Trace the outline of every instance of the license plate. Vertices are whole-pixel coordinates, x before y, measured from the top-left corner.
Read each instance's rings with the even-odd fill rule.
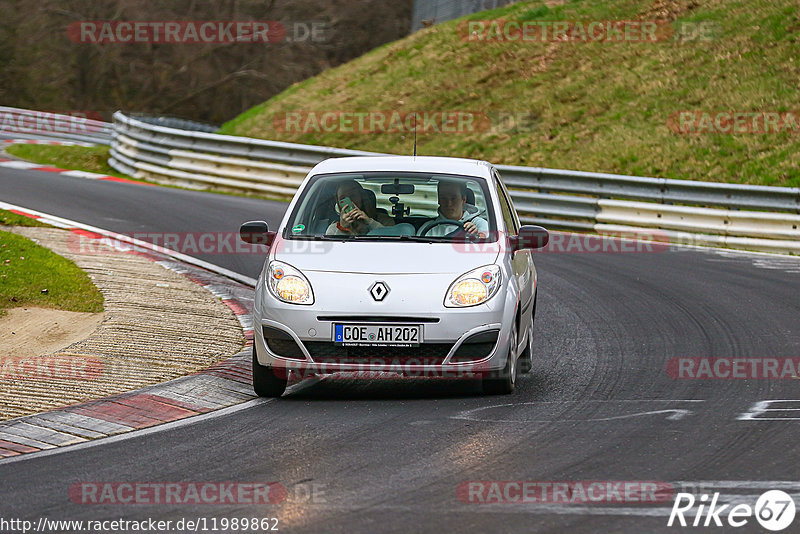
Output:
[[[334,343],[343,346],[383,346],[406,347],[415,347],[422,343],[422,325],[356,324],[334,324]]]

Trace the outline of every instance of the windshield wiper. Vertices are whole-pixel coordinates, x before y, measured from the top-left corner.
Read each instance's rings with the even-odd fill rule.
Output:
[[[285,238],[288,240],[294,240],[301,241],[306,240],[321,241],[325,240],[332,241],[348,240],[353,238],[352,237],[343,235],[296,235]]]
[[[361,235],[357,236],[353,236],[352,239],[363,241],[401,241],[424,242],[438,242],[439,240],[426,237],[406,235],[395,236],[389,235]]]

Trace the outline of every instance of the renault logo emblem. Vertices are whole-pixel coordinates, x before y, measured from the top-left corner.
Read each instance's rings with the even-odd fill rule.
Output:
[[[389,289],[387,285],[383,282],[377,282],[372,285],[369,291],[374,300],[379,302],[383,300],[389,294]]]

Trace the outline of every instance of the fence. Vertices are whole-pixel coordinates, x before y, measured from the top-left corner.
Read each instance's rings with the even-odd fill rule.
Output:
[[[412,32],[427,26],[440,23],[467,15],[504,6],[513,3],[515,0],[415,0],[412,18]]]

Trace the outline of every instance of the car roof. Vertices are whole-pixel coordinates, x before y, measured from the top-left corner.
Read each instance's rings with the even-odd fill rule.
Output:
[[[472,177],[491,178],[491,164],[485,161],[458,158],[425,156],[359,156],[354,157],[330,158],[316,165],[312,170],[311,175],[334,173],[351,172],[373,172],[390,171],[436,173],[465,175]]]

